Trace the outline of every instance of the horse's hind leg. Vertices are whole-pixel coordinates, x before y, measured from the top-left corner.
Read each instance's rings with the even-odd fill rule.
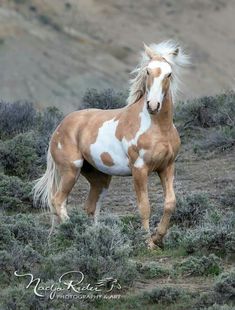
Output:
[[[60,181],[58,189],[52,199],[52,204],[60,221],[64,222],[69,218],[67,213],[66,204],[68,196],[72,189],[78,177],[80,172],[80,168],[70,167],[72,168],[67,168],[63,170],[60,170]]]
[[[94,216],[95,223],[97,223],[100,211],[101,203],[105,196],[109,186],[112,177],[99,171],[94,168],[92,168],[92,170],[88,172],[84,171],[82,171],[82,173],[88,181],[90,184],[90,189],[88,197],[85,204],[85,209],[88,215],[90,216]]]
[[[72,189],[80,173],[83,163],[83,159],[81,154],[77,148],[67,144],[63,143],[59,148],[56,144],[51,149],[54,160],[56,164],[59,182],[56,187],[52,196],[52,205],[59,220],[59,222],[63,222],[69,219],[67,212],[66,205],[67,200],[68,196]]]

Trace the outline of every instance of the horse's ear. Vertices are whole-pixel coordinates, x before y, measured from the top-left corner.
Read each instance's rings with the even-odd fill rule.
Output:
[[[177,56],[179,53],[179,47],[178,47],[171,53],[175,56]]]
[[[156,55],[152,49],[144,43],[143,42],[144,46],[145,52],[147,56],[151,59],[153,59]]]
[[[171,62],[175,62],[175,58],[179,55],[180,51],[180,49],[181,48],[177,47],[176,48],[166,55],[164,55],[165,59]]]

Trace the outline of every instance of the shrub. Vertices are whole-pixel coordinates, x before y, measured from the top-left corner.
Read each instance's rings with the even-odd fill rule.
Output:
[[[217,305],[224,305],[224,309],[227,309],[230,305],[234,304],[235,288],[235,270],[233,267],[233,269],[227,272],[225,272],[219,275],[215,283],[212,288],[212,291],[211,291],[207,293],[202,293],[196,301],[195,305],[195,309],[223,309],[221,306],[221,308]],[[229,304],[227,308],[225,304]]]
[[[42,113],[36,113],[30,104],[16,104],[16,111],[14,111],[14,104],[10,105],[3,105],[5,113],[3,113],[5,117],[14,112],[16,115],[18,111],[17,109],[22,106],[22,112],[18,114],[18,118],[14,116],[16,119],[13,120],[11,115],[8,120],[4,122],[0,125],[0,134],[12,139],[5,141],[0,141],[0,168],[5,174],[18,176],[25,179],[36,179],[41,173],[46,163],[46,156],[49,140],[52,132],[61,120],[63,116],[56,108],[48,108]],[[19,132],[21,132],[12,138],[11,136]],[[15,124],[16,121],[17,127]]]
[[[37,120],[37,125],[38,131],[40,135],[47,138],[50,136],[57,126],[62,119],[63,117],[63,115],[57,108],[53,107],[48,107],[50,108],[46,108],[42,113],[38,113]]]
[[[114,90],[110,89],[104,90],[99,92],[95,89],[88,89],[84,96],[82,100],[82,106],[81,104],[82,109],[94,108],[103,109],[113,109],[120,108],[126,105],[125,97],[123,93],[118,92],[114,92]]]
[[[74,299],[56,299],[50,300],[47,291],[46,296],[41,298],[35,295],[32,289],[26,289],[24,284],[20,284],[20,285],[7,288],[1,291],[0,308],[6,310],[26,310],[24,309],[33,310],[53,310],[55,309],[72,310],[91,309],[86,301]],[[48,281],[42,284],[45,287],[50,287],[56,282],[52,281]]]
[[[0,174],[0,205],[3,209],[8,210],[12,210],[16,211],[23,210],[27,210],[27,208],[32,206],[32,200],[31,196],[32,184],[28,182],[24,182],[19,179],[18,177],[12,176],[7,176],[3,174]]]
[[[234,106],[235,98],[235,93],[233,91],[215,96],[208,96],[197,99],[191,100],[184,103],[179,104],[176,108],[176,120],[185,122],[184,127],[185,128],[189,126],[197,126],[206,128],[220,125],[223,126],[228,126],[232,127],[235,123],[235,104]]]
[[[216,256],[213,254],[208,255],[210,256],[194,257],[190,257],[185,260],[182,262],[175,265],[174,268],[179,272],[184,274],[185,275],[190,276],[217,275],[221,272],[222,268],[220,259]]]
[[[20,214],[13,216],[2,216],[0,222],[0,248],[1,252],[0,257],[0,265],[2,273],[1,281],[1,285],[4,285],[15,282],[14,272],[15,270],[28,272],[39,273],[38,269],[43,261],[43,252],[46,251],[46,235],[45,231],[34,218],[32,215],[24,215]]]
[[[29,214],[18,214],[13,216],[2,216],[0,223],[4,230],[10,231],[12,241],[16,241],[25,246],[30,245],[34,249],[40,252],[46,251],[45,246],[47,242],[47,234],[45,228],[38,222],[38,218],[35,218],[35,215]],[[5,245],[6,249],[12,246],[8,241]]]
[[[189,195],[185,197],[178,197],[177,200],[176,211],[172,214],[171,221],[172,223],[177,224],[183,227],[190,227],[195,226],[200,223],[201,223],[207,210],[212,207],[209,202],[208,196],[204,193],[195,193]]]
[[[193,140],[193,151],[199,155],[209,151],[223,151],[232,148],[235,143],[235,132],[234,128],[235,122],[235,93],[232,91],[220,95],[205,97],[188,101],[180,104],[176,108],[176,118],[183,142],[191,143]]]
[[[234,214],[228,212],[224,215],[219,211],[212,211],[205,214],[203,222],[197,226],[193,228],[182,228],[174,225],[169,231],[165,243],[166,248],[174,248],[176,247],[184,249],[188,253],[204,253],[216,252],[222,254],[228,254],[234,252],[235,248],[235,234],[234,230],[235,222]]]
[[[36,137],[34,132],[27,132],[29,133],[20,134],[9,140],[0,143],[0,160],[5,174],[14,175],[26,179],[36,178],[40,173],[40,168],[38,165],[38,161],[39,157],[36,151]]]
[[[68,221],[59,225],[58,230],[56,233],[56,237],[51,240],[53,248],[56,250],[60,251],[73,246],[78,235],[82,234],[89,225],[91,225],[91,221],[87,216],[85,213],[72,210],[70,217],[70,221]]]
[[[138,271],[142,274],[147,278],[149,279],[153,278],[157,278],[162,277],[168,275],[169,275],[169,270],[165,268],[164,268],[157,263],[153,261],[152,262],[148,262],[143,265],[139,266]]]
[[[117,226],[110,227],[101,223],[100,225],[87,227],[87,228],[82,234],[77,236],[76,241],[76,249],[84,249],[80,253],[80,261],[79,266],[81,271],[82,271],[92,279],[96,280],[105,276],[116,278],[123,283],[131,283],[136,275],[135,273],[134,266],[129,262],[130,246],[130,242],[126,238],[124,239],[120,228]]]
[[[144,292],[143,295],[143,299],[144,299],[149,303],[158,303],[169,304],[174,303],[185,295],[185,292],[182,290],[178,288],[170,287],[158,287],[160,288],[156,288],[149,292]]]
[[[106,276],[115,278],[122,283],[131,283],[136,276],[136,270],[134,265],[129,261],[129,257],[131,249],[131,243],[127,236],[122,234],[122,230],[121,222],[110,216],[106,216],[98,225],[94,225],[87,216],[82,213],[74,212],[71,217],[71,221],[60,225],[57,233],[53,236],[52,241],[53,254],[46,261],[44,273],[51,276],[55,276],[58,272],[72,270],[81,270],[89,280],[94,282]]]
[[[231,306],[225,304],[225,305],[214,304],[214,305],[207,307],[209,308],[205,308],[202,310],[234,310],[234,308],[231,304]]]
[[[214,285],[214,291],[220,295],[222,298],[223,296],[223,300],[228,300],[228,301],[235,298],[235,268],[234,268],[228,272],[222,273],[218,278]]]
[[[10,229],[5,225],[2,223],[0,223],[4,225],[0,225],[0,250],[4,250],[11,244],[11,240],[12,236]]]
[[[5,250],[1,251],[0,252],[0,267],[1,271],[0,276],[0,280],[1,286],[5,285],[9,285],[11,282],[11,280],[10,280],[15,270],[14,268],[13,259],[12,255]]]
[[[1,295],[0,305],[2,309],[22,310],[29,309],[42,309],[41,305],[40,307],[41,302],[45,303],[35,295],[33,291],[27,289],[22,285],[21,285],[17,287],[11,287],[7,288],[1,292],[2,297]]]
[[[35,250],[29,245],[24,246],[19,243],[20,242],[15,242],[12,247],[10,251],[13,258],[13,265],[15,270],[28,272],[30,269],[31,273],[37,266],[39,264],[42,262],[42,256]]]
[[[146,242],[147,234],[146,232],[141,225],[140,218],[138,215],[129,215],[121,218],[122,233],[130,240],[131,244],[131,252],[133,255],[137,255],[141,250],[146,249]]]
[[[2,101],[0,103],[0,139],[12,138],[16,134],[23,133],[34,128],[36,119],[36,111],[32,104],[28,102],[19,102],[21,101],[10,103],[6,103]]]
[[[223,206],[229,207],[233,208],[231,207],[235,208],[235,186],[233,185],[231,185],[231,186],[225,189],[221,194],[219,198],[219,199]]]
[[[207,217],[208,221],[207,223],[206,218],[204,223],[193,230],[187,230],[180,244],[185,248],[188,253],[202,252],[203,251],[208,252],[215,251],[222,254],[227,254],[233,252],[235,249],[235,232],[234,228],[235,224],[234,214],[227,214],[220,218],[220,222],[213,223],[211,217]]]
[[[168,231],[167,235],[164,241],[164,247],[167,249],[172,249],[182,247],[182,242],[186,233],[186,229],[184,228],[182,228],[176,225],[173,225]]]
[[[118,224],[108,225],[101,223],[98,225],[92,225],[87,216],[81,214],[73,217],[73,223],[65,223],[59,227],[51,237],[49,245],[47,240],[48,232],[43,225],[39,224],[38,220],[32,215],[28,215],[20,214],[12,216],[2,216],[0,223],[1,230],[0,249],[8,252],[13,259],[12,264],[15,269],[22,270],[33,270],[37,274],[43,275],[47,279],[54,278],[69,270],[78,270],[82,271],[89,281],[97,281],[104,277],[113,277],[123,284],[131,284],[137,275],[135,265],[129,261],[130,249],[130,241],[122,232]]]
[[[194,152],[197,153],[202,153],[206,151],[214,151],[212,150],[223,151],[229,149],[235,144],[235,132],[234,128],[223,127],[218,129],[207,132],[206,136],[195,141],[194,144]]]
[[[42,113],[38,113],[37,118],[36,133],[35,146],[36,152],[38,156],[38,160],[37,163],[39,167],[45,167],[46,165],[47,150],[48,150],[49,141],[53,132],[61,121],[63,117],[63,115],[57,108],[53,107],[45,109]]]

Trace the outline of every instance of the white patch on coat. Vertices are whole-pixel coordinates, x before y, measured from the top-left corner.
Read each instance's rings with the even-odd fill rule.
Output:
[[[171,66],[166,62],[164,61],[152,60],[154,61],[150,61],[149,65],[148,63],[148,68],[152,69],[159,68],[161,69],[161,74],[164,73],[164,74],[168,74],[172,72]]]
[[[140,136],[150,128],[151,124],[151,119],[146,107],[144,105],[143,111],[139,114],[140,120],[140,127],[136,134],[134,138],[129,141],[124,137],[121,142],[115,135],[119,120],[112,119],[105,122],[103,124],[99,129],[97,138],[95,142],[90,145],[90,151],[92,159],[99,170],[105,173],[112,175],[131,175],[131,170],[129,164],[128,148],[131,146],[136,145],[138,140]],[[101,159],[101,154],[104,152],[108,152],[112,158],[114,165],[110,166],[106,166]],[[136,119],[132,121],[137,121]]]
[[[62,145],[59,141],[57,146],[59,147],[57,148],[61,150],[62,148]]]
[[[106,195],[107,191],[107,188],[103,188],[101,194],[100,194],[98,199],[96,203],[96,208],[94,218],[94,223],[97,224],[98,224],[98,222],[100,214],[101,205],[103,200]]]
[[[146,151],[142,149],[139,151],[139,155],[134,164],[134,167],[138,168],[142,168],[144,165],[144,157],[143,159],[145,152]]]
[[[78,168],[81,168],[83,164],[83,159],[79,159],[74,161],[73,160],[73,164]]]
[[[150,128],[151,124],[151,118],[147,109],[146,105],[145,103],[142,111],[139,115],[140,119],[140,127],[136,134],[136,135],[133,139],[129,141],[124,138],[123,137],[122,143],[124,144],[126,151],[131,146],[137,146],[137,142],[140,136],[144,133]]]
[[[158,107],[158,111],[160,111],[162,106],[164,95],[162,88],[162,82],[165,77],[172,72],[171,66],[166,62],[154,60],[149,63],[148,67],[152,69],[156,68],[160,68],[161,72],[159,76],[154,78],[153,83],[148,93],[147,100],[148,102],[149,100],[149,104],[153,111]],[[159,108],[158,104],[160,104]]]

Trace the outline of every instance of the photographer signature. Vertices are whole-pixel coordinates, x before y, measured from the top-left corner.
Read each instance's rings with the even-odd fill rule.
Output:
[[[36,296],[41,297],[45,297],[46,292],[50,294],[50,299],[53,299],[57,293],[68,291],[74,292],[79,294],[87,292],[92,293],[99,292],[103,292],[107,293],[113,291],[111,290],[115,289],[121,290],[121,286],[118,282],[118,280],[111,277],[98,280],[95,284],[91,285],[90,283],[86,284],[84,283],[85,275],[80,271],[69,271],[63,274],[59,277],[58,281],[52,284],[44,286],[40,278],[34,278],[32,273],[19,274],[16,270],[13,274],[18,277],[29,277],[29,281],[26,288],[33,287],[33,290]]]

